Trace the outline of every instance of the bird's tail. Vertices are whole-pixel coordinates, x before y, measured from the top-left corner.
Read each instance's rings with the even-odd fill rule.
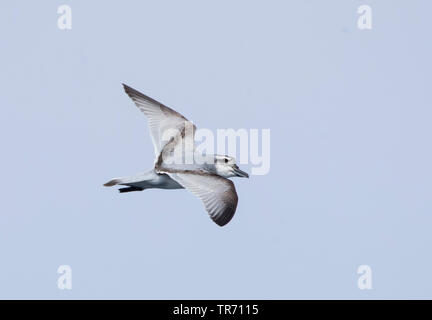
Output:
[[[114,178],[116,179],[113,179],[104,184],[104,186],[108,187],[117,185],[121,183],[123,181],[119,178]]]

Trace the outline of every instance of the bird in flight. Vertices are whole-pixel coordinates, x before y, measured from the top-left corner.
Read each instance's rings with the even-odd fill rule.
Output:
[[[222,155],[202,155],[196,153],[193,142],[196,129],[195,125],[179,113],[151,98],[128,86],[123,83],[124,90],[142,112],[147,117],[155,153],[155,161],[154,168],[147,172],[134,175],[130,177],[114,178],[103,185],[108,187],[117,185],[126,186],[119,189],[121,193],[146,190],[150,188],[169,189],[186,189],[199,198],[203,203],[212,220],[220,226],[226,225],[233,217],[237,207],[238,199],[234,184],[228,177],[249,177],[247,173],[239,169],[233,157]]]

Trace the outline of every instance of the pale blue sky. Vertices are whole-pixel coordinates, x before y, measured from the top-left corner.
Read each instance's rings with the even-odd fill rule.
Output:
[[[432,206],[431,97],[432,46],[430,40],[432,3],[428,1],[346,1],[85,1],[8,1],[0,3],[0,82],[2,169],[0,229],[0,298],[145,298],[287,299],[296,298],[432,298],[431,217]],[[149,169],[153,163],[153,151],[145,117],[136,109],[121,88],[122,81],[171,106],[203,128],[271,128],[271,169],[269,175],[234,180],[240,199],[236,215],[229,225],[220,229],[208,217],[199,200],[184,190],[154,190],[125,194],[101,186],[108,179]],[[64,292],[57,288],[57,268],[64,263],[73,267],[73,290]],[[373,7],[373,30],[357,30],[357,8],[364,3]],[[62,31],[57,28],[57,6],[68,3],[72,8],[72,30]],[[364,264],[372,266],[373,290],[357,289],[357,266]]]

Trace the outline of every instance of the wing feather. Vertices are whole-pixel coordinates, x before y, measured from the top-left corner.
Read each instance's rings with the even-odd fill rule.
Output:
[[[176,144],[171,144],[169,149],[166,153],[172,153],[178,143],[183,142],[185,129],[186,125],[190,125],[192,129],[190,133],[192,136],[192,141],[196,129],[195,125],[184,117],[184,116],[172,109],[153,99],[130,87],[124,84],[123,85],[125,91],[135,104],[145,115],[147,117],[155,153],[157,159],[168,142],[170,137],[164,136],[164,132],[169,133],[171,129],[178,135],[184,134],[180,137],[174,137]]]
[[[238,198],[234,184],[231,180],[224,178],[220,176],[202,171],[197,173],[196,171],[181,171],[173,172],[165,171],[169,176],[200,199],[203,203],[208,213],[213,221],[220,226],[224,226],[231,220],[235,213],[238,201]]]

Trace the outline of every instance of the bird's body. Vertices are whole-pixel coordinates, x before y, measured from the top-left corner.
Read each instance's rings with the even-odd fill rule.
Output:
[[[117,178],[111,180],[103,185],[108,186],[121,185],[126,187],[118,189],[121,193],[139,191],[152,188],[165,189],[187,189],[202,200],[211,218],[220,226],[227,224],[233,216],[237,206],[238,198],[233,182],[227,178],[236,176],[241,177],[248,177],[248,174],[239,169],[232,157],[221,155],[203,155],[195,153],[193,139],[196,127],[179,113],[127,86],[123,85],[126,92],[148,119],[156,157],[154,168],[149,171],[129,177]]]
[[[119,190],[130,191],[141,191],[145,189],[157,188],[160,189],[184,189],[181,185],[174,180],[170,178],[167,174],[161,173],[157,173],[154,168],[152,170],[129,177],[119,178],[114,179],[109,182],[105,184],[106,186],[113,185],[121,185],[131,187],[136,190],[124,188]]]

